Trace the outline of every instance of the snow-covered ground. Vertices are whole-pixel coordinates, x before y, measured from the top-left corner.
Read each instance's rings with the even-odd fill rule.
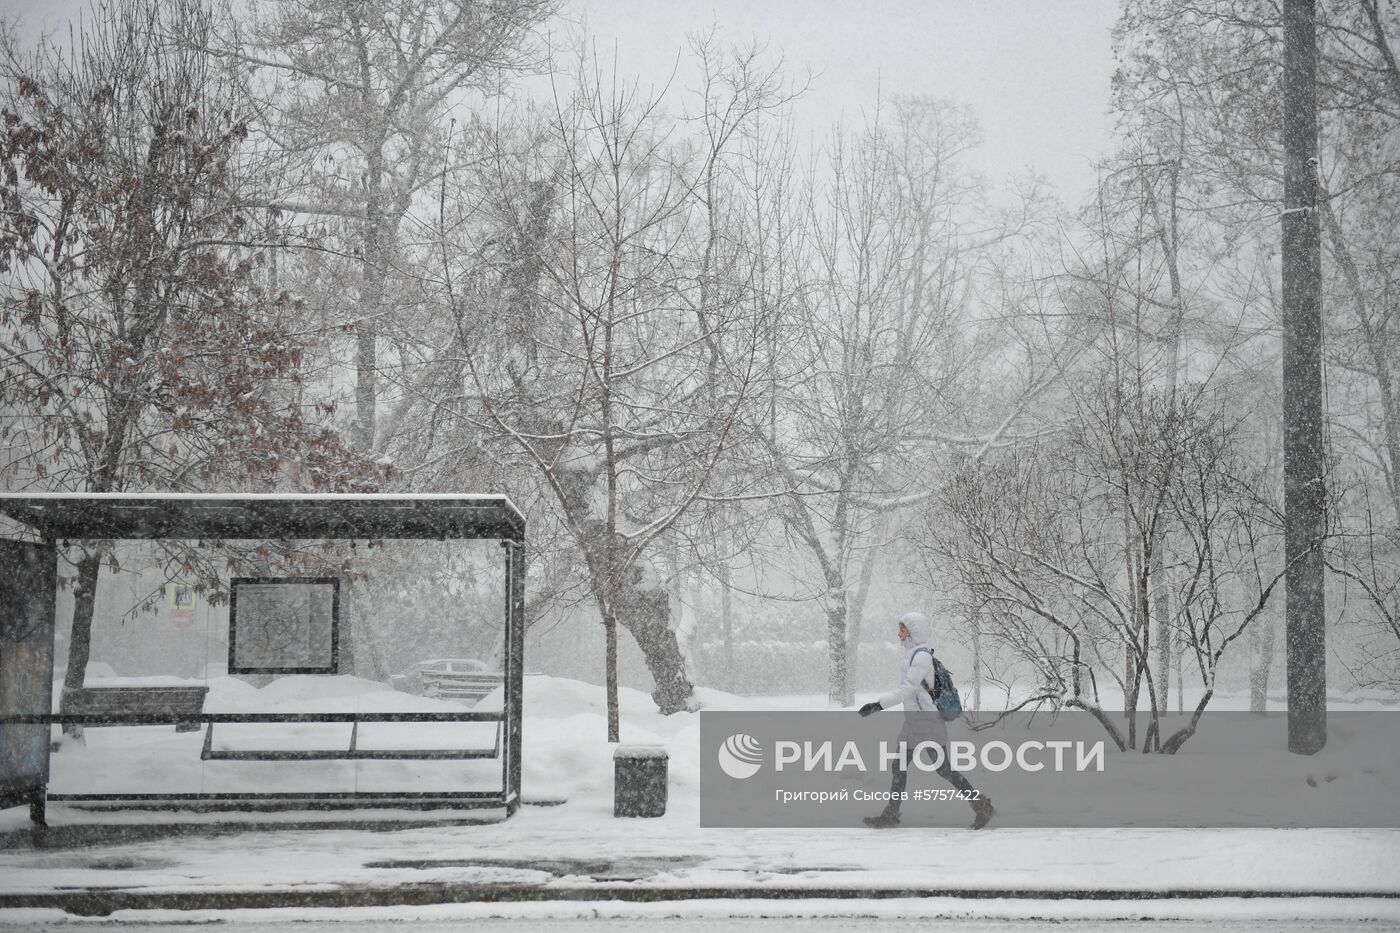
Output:
[[[664,746],[670,756],[670,810],[663,820],[638,823],[612,821],[613,747],[607,744],[604,696],[600,686],[557,677],[532,675],[525,678],[525,740],[522,780],[526,802],[565,800],[565,805],[549,809],[550,821],[625,827],[631,837],[656,832],[668,837],[698,827],[700,746],[698,714],[659,715],[649,695],[625,687],[619,692],[624,743]],[[264,762],[200,761],[203,732],[179,733],[167,727],[88,728],[84,746],[68,742],[53,758],[51,792],[123,792],[332,789],[456,790],[499,787],[500,761],[370,761]],[[1204,728],[1177,758],[1221,785],[1224,798],[1246,783],[1252,796],[1262,796],[1313,775],[1331,792],[1338,798],[1359,797],[1357,781],[1364,782],[1368,797],[1400,793],[1400,769],[1383,767],[1397,752],[1371,736],[1334,731],[1333,740],[1321,754],[1307,759],[1289,755],[1280,747],[1267,762],[1232,760],[1229,747]],[[399,692],[376,682],[345,676],[290,676],[258,689],[237,678],[211,677],[205,709],[212,712],[444,712],[465,710],[462,704]],[[494,723],[385,723],[359,726],[358,747],[409,748],[492,747],[497,739]],[[349,744],[349,723],[218,725],[214,748],[344,748]],[[822,709],[826,700],[818,696],[742,697],[702,688],[698,692],[704,710],[749,712]],[[54,819],[148,820],[146,814],[68,814],[56,805]],[[166,678],[95,680],[94,686],[193,683]],[[1130,755],[1123,760],[1139,770],[1157,766],[1162,758]],[[1344,705],[1347,710],[1385,708],[1380,698],[1367,697]],[[473,707],[477,710],[500,710],[500,691]],[[1242,698],[1225,695],[1215,705],[1223,709],[1239,708]],[[1381,724],[1392,718],[1382,713],[1370,719]]]
[[[509,821],[459,823],[460,814],[379,811],[352,815],[371,824],[305,827],[309,814],[92,813],[52,803],[50,846],[33,848],[22,809],[0,812],[0,895],[104,889],[150,892],[329,891],[400,886],[534,886],[567,892],[589,886],[731,889],[752,896],[762,889],[817,896],[830,889],[992,890],[1164,892],[1177,889],[1275,893],[1291,897],[1282,917],[1397,917],[1396,901],[1353,901],[1313,914],[1296,891],[1400,894],[1400,829],[995,829],[983,832],[906,829],[887,833],[850,829],[702,829],[699,825],[699,715],[660,716],[648,695],[622,690],[623,742],[662,745],[671,755],[668,814],[648,821],[612,818],[612,747],[607,744],[602,690],[595,685],[545,676],[526,677],[523,785],[526,802],[565,798],[560,806],[526,806]],[[262,789],[304,783],[307,764],[198,762],[199,735],[130,727],[88,730],[88,749],[55,755],[55,777],[75,788],[89,784],[184,780],[162,762],[184,755],[207,789],[220,768],[257,769]],[[212,685],[208,709],[330,709],[441,708],[442,701],[411,697],[347,678],[288,678],[259,692],[242,685]],[[709,710],[808,709],[825,705],[816,697],[746,698],[701,690]],[[418,769],[434,782],[451,782],[460,762],[343,762],[362,787],[366,764]],[[1258,900],[1215,899],[1215,908],[1239,917],[1261,916]],[[700,916],[717,905],[690,903],[671,915]],[[495,904],[485,916],[525,916]],[[573,905],[557,916],[573,917],[595,905]],[[1269,775],[1257,775],[1259,792],[1267,792]],[[227,832],[230,822],[249,823],[243,831]],[[382,773],[401,780],[403,770]],[[526,913],[542,905],[519,904]]]
[[[674,904],[589,906],[581,910],[568,905],[521,905],[508,914],[488,905],[454,905],[410,910],[264,911],[223,911],[207,912],[131,911],[100,920],[69,917],[53,911],[12,912],[7,923],[50,929],[118,922],[126,933],[170,933],[174,930],[200,930],[211,924],[240,933],[310,933],[333,924],[334,933],[381,933],[385,928],[408,933],[458,933],[469,926],[472,933],[535,933],[541,928],[560,933],[651,933],[659,927],[674,933],[844,933],[875,928],[888,933],[926,933],[932,926],[939,933],[990,933],[1073,930],[1077,933],[1117,933],[1140,930],[1156,933],[1267,933],[1348,933],[1355,930],[1382,931],[1400,929],[1400,920],[1382,904],[1239,902],[1204,906],[1194,903],[1065,905],[1044,902],[983,904],[973,913],[965,904],[943,898],[846,904],[828,901],[764,902],[757,909],[749,902],[717,902],[688,906],[685,915],[678,915]]]
[[[1305,758],[1287,753],[1284,717],[1263,719],[1235,712],[1248,698],[1227,695],[1181,752],[1173,756],[1110,753],[1108,774],[1034,773],[973,774],[974,783],[999,802],[1001,827],[1130,826],[1314,826],[1367,828],[1400,826],[1400,719],[1375,696],[1338,702],[1329,745],[1317,755]],[[206,732],[181,733],[164,726],[88,729],[84,745],[68,742],[52,759],[50,793],[395,792],[499,791],[503,773],[499,757],[461,760],[328,760],[301,762],[200,760]],[[596,685],[545,675],[526,676],[522,789],[526,803],[568,801],[553,813],[556,820],[599,821],[612,828],[613,747],[607,743],[604,692]],[[224,713],[459,712],[469,708],[461,703],[400,692],[380,683],[349,676],[300,675],[279,678],[260,688],[227,676],[209,678],[205,711]],[[625,687],[620,692],[624,744],[662,746],[669,753],[670,812],[658,824],[668,836],[698,828],[701,761],[700,714],[660,715],[648,695]],[[355,740],[357,749],[495,749],[500,731],[496,723],[399,723],[360,723]],[[349,749],[351,723],[257,723],[212,726],[213,750]],[[704,710],[739,712],[736,728],[743,728],[754,713],[824,709],[822,696],[743,697],[702,688],[698,695]],[[1082,711],[1054,722],[1048,716],[996,733],[997,739],[1107,738],[1101,727]],[[905,809],[908,821],[960,827],[969,819],[964,807],[943,803]],[[177,683],[169,678],[97,679],[96,686]],[[500,690],[472,708],[500,711]],[[888,777],[870,773],[866,789],[885,789]],[[936,778],[916,775],[912,787],[942,785]],[[842,818],[859,827],[859,812],[849,806]],[[1171,716],[1163,732],[1168,735],[1187,718]],[[896,730],[899,713],[889,713],[882,720]],[[953,739],[971,735],[957,723]]]

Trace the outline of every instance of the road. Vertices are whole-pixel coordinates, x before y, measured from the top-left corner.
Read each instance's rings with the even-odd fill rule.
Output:
[[[387,929],[399,933],[534,933],[541,930],[553,933],[651,933],[658,930],[668,933],[842,933],[876,931],[880,933],[1036,933],[1064,933],[1068,929],[1089,933],[1119,933],[1136,929],[1148,933],[1290,933],[1349,933],[1360,928],[1378,933],[1400,929],[1400,923],[1357,919],[1281,921],[1275,920],[1110,920],[1096,921],[979,919],[975,920],[932,918],[880,919],[853,915],[827,918],[659,919],[475,919],[399,921],[348,921],[308,922],[304,919],[275,922],[219,922],[215,928],[232,933],[382,933]],[[209,933],[209,923],[134,923],[120,922],[121,933]],[[29,930],[58,930],[77,928],[64,923],[28,925]],[[95,923],[86,919],[80,927],[91,930]]]

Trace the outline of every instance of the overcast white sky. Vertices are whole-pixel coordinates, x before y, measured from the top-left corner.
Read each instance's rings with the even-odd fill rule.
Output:
[[[1106,113],[1113,60],[1109,34],[1117,13],[1117,0],[572,0],[571,6],[601,43],[616,36],[621,62],[639,73],[669,74],[687,34],[718,26],[722,37],[739,43],[756,37],[782,53],[797,75],[811,69],[817,79],[797,110],[802,126],[818,131],[841,117],[851,124],[882,95],[923,94],[950,97],[974,108],[986,135],[978,166],[993,182],[1032,166],[1058,184],[1062,196],[1072,201],[1089,190],[1094,180],[1090,162],[1107,146],[1111,123]]]
[[[1116,16],[1117,0],[568,0],[567,16],[584,21],[602,49],[616,42],[622,67],[664,82],[689,34],[718,26],[722,38],[738,43],[757,37],[783,56],[798,76],[810,69],[817,79],[796,113],[803,128],[817,132],[841,117],[854,124],[880,94],[928,94],[950,97],[973,107],[986,135],[977,166],[995,182],[1031,166],[1048,176],[1071,203],[1092,187],[1091,160],[1105,148],[1111,127],[1106,113],[1112,68],[1109,30]],[[0,0],[5,18],[21,15],[29,32],[63,27],[86,0]]]

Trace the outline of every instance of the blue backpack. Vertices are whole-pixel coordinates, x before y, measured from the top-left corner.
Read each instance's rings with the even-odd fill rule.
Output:
[[[924,684],[942,719],[946,721],[953,721],[960,717],[963,711],[961,700],[950,673],[936,658],[927,646],[919,646],[911,656],[910,661],[921,651],[928,653],[934,669],[933,681]]]

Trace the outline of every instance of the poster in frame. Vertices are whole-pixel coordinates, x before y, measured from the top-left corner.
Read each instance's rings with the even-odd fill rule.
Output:
[[[339,672],[339,579],[332,577],[241,577],[230,580],[229,635],[229,674],[335,674]]]

